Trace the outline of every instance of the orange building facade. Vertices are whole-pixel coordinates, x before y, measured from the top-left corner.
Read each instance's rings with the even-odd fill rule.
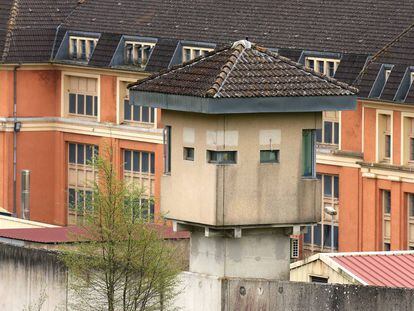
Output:
[[[160,177],[162,169],[162,144],[161,115],[159,111],[144,110],[127,105],[128,97],[127,84],[145,77],[145,73],[109,70],[102,70],[61,65],[2,65],[0,72],[0,84],[2,88],[0,95],[0,147],[0,169],[2,177],[0,181],[0,205],[21,218],[21,170],[30,170],[30,220],[62,225],[76,224],[87,208],[84,198],[90,194],[95,172],[90,162],[93,152],[107,148],[112,148],[114,162],[122,176],[144,187],[147,195],[155,198],[155,206],[151,206],[152,213],[151,218],[158,214],[159,208]]]
[[[322,178],[335,178],[338,182],[323,182],[324,187],[332,185],[332,191],[324,190],[324,206],[334,206],[339,212],[334,216],[324,213],[321,224],[326,228],[320,233],[311,228],[305,238],[305,248],[314,251],[331,251],[330,239],[331,235],[332,217],[334,217],[335,239],[334,249],[341,252],[352,251],[372,251],[413,249],[414,245],[414,176],[412,164],[413,154],[413,128],[414,107],[406,105],[368,99],[359,99],[357,111],[342,111],[339,117],[340,131],[338,145],[320,143],[317,157],[317,170]],[[318,239],[317,247],[312,243],[311,238]],[[322,243],[318,242],[321,237]]]

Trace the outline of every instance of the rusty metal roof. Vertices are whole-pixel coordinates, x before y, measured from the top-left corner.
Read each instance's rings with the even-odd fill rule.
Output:
[[[265,97],[344,96],[353,96],[358,90],[346,84],[307,69],[302,65],[269,50],[244,40],[235,43],[231,46],[210,53],[206,55],[135,83],[131,90],[139,91],[212,98],[242,98]]]
[[[78,241],[78,236],[85,232],[82,228],[74,226],[67,227],[38,228],[1,229],[0,230],[0,238],[29,242],[47,244],[51,244],[70,243]],[[189,232],[173,232],[172,228],[160,225],[152,224],[148,226],[160,232],[165,239],[189,239]]]
[[[349,271],[363,281],[368,285],[379,286],[414,288],[414,251],[409,251],[407,252],[390,252],[368,253],[352,253],[348,254],[332,255],[331,259]]]

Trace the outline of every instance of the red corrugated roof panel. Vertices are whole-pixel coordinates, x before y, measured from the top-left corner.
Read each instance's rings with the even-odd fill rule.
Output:
[[[330,258],[369,285],[377,286],[398,287],[414,288],[414,253],[394,253],[390,252],[389,254],[382,253],[358,254],[343,254],[336,256],[334,255]]]
[[[0,229],[0,238],[5,238],[24,241],[49,244],[77,242],[77,235],[82,233],[83,230],[79,227],[73,226],[71,227],[62,227],[40,228],[31,228],[9,229]],[[189,239],[189,232],[174,232],[171,227],[152,224],[154,225],[149,225],[161,233],[165,239]]]

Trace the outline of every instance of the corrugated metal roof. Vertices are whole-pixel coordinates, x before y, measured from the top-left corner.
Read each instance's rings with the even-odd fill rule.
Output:
[[[376,286],[399,287],[414,288],[414,252],[381,252],[377,253],[370,253],[330,254],[330,258],[335,262],[349,271],[362,280],[368,285]]]
[[[37,243],[48,244],[69,243],[78,241],[77,235],[82,234],[83,230],[79,227],[73,226],[71,227],[38,228],[3,229],[0,229],[0,238],[4,238],[23,241]],[[165,239],[189,239],[189,232],[173,232],[173,228],[159,225],[149,225],[159,231]]]

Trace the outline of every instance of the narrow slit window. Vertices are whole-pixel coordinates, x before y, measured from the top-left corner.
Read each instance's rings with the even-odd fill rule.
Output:
[[[306,177],[315,178],[316,174],[315,169],[316,164],[315,145],[315,130],[303,130],[302,135],[302,147],[303,169],[303,176]]]

